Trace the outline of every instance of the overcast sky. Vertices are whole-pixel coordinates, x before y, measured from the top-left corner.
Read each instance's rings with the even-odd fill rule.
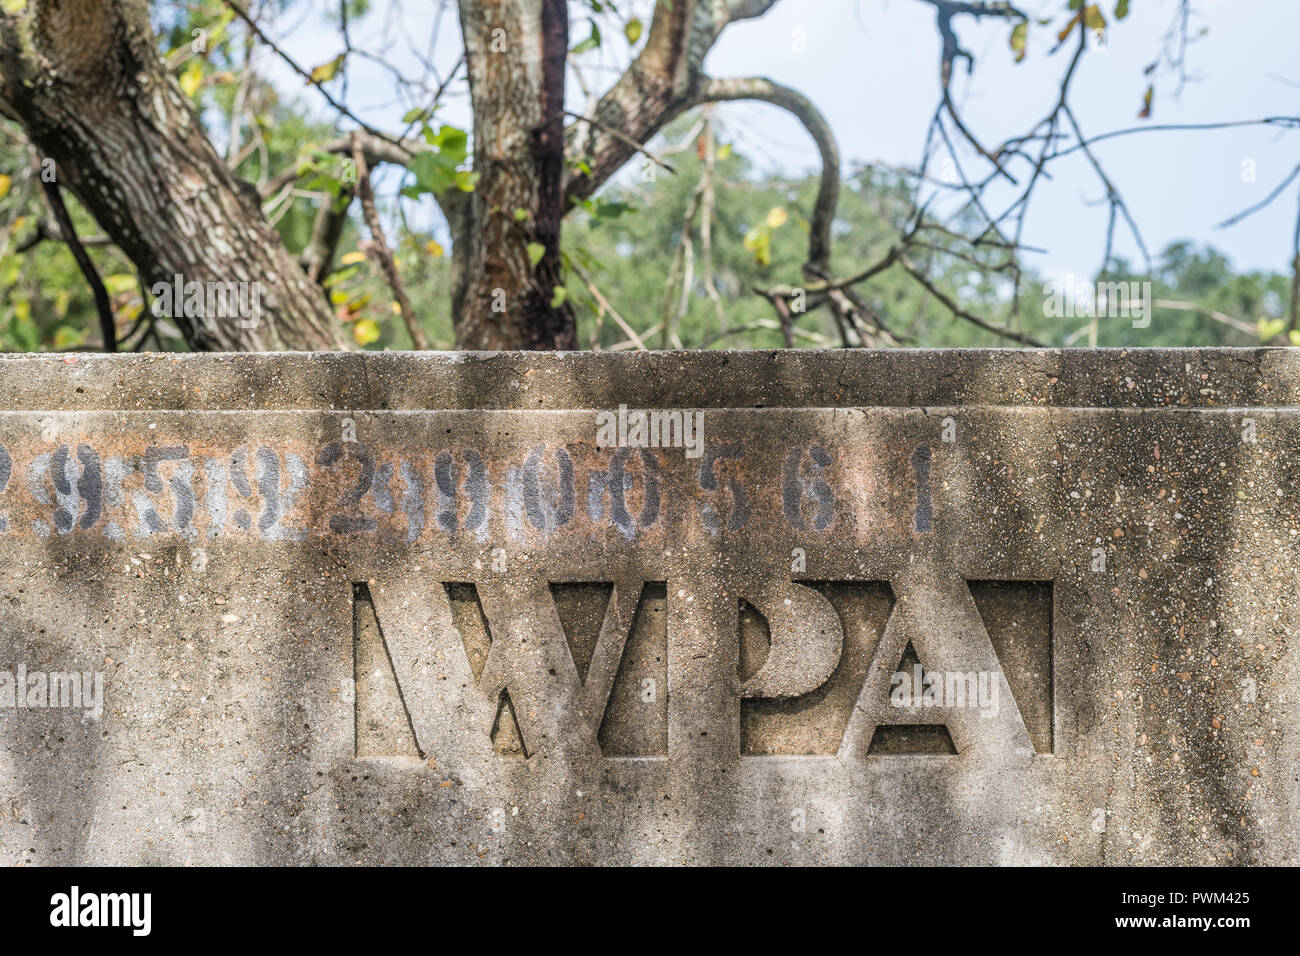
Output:
[[[939,43],[932,7],[917,0],[780,0],[765,17],[729,27],[711,54],[706,69],[714,76],[764,75],[803,91],[823,110],[838,137],[846,167],[859,160],[913,166],[920,156],[927,124],[938,100],[937,62]],[[1269,209],[1228,230],[1213,225],[1264,197],[1300,162],[1300,134],[1263,127],[1212,132],[1149,132],[1097,145],[1097,153],[1130,207],[1153,254],[1177,238],[1211,243],[1227,253],[1237,267],[1288,271],[1300,182]],[[1300,69],[1294,51],[1300,28],[1299,0],[1193,0],[1201,10],[1192,31],[1207,30],[1186,52],[1192,79],[1177,96],[1172,75],[1157,80],[1152,124],[1204,123],[1300,113]],[[1026,61],[1016,65],[1008,46],[1009,24],[956,20],[963,43],[975,56],[975,70],[969,80],[962,70],[955,88],[964,119],[986,145],[1027,130],[1052,107],[1068,51],[1047,56],[1054,30],[1034,28]],[[1087,136],[1135,125],[1147,81],[1142,69],[1158,55],[1178,0],[1131,0],[1132,14],[1109,32],[1104,52],[1085,56],[1070,99]],[[1039,187],[1023,241],[1048,251],[1028,260],[1047,276],[1094,274],[1102,252],[1107,216],[1102,187],[1080,154],[1051,166],[1053,179]],[[817,154],[799,125],[775,107],[727,103],[719,114],[736,146],[767,168],[789,174],[815,169]],[[385,41],[376,15],[354,31],[354,40],[412,75],[420,68],[409,46],[428,47],[436,3],[404,3]],[[323,6],[311,17],[297,4],[270,29],[304,65],[325,62],[342,48]],[[380,67],[358,59],[349,69],[349,103],[364,116],[396,128],[404,106],[392,102],[392,80]],[[626,45],[606,31],[606,48],[591,56],[591,81],[606,85],[626,58]],[[448,68],[461,49],[453,10],[444,14],[434,61]],[[1059,25],[1065,0],[1023,0],[1020,6],[1032,14],[1053,15]],[[450,100],[442,114],[449,123],[469,124],[465,98]],[[302,90],[302,83],[263,58],[285,90]],[[1136,246],[1121,232],[1115,251],[1137,259]],[[648,13],[649,1],[623,0],[621,7]],[[587,33],[583,20],[573,23],[574,43]],[[380,12],[393,0],[376,0]],[[1115,2],[1102,0],[1108,16]],[[1255,180],[1244,174],[1249,160]]]

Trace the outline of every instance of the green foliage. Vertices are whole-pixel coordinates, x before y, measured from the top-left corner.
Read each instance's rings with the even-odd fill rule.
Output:
[[[772,305],[755,290],[800,284],[818,178],[787,179],[760,172],[741,151],[724,142],[716,150],[711,269],[706,269],[698,215],[692,231],[693,259],[683,315],[680,281],[668,288],[687,213],[703,174],[703,151],[683,140],[696,117],[675,122],[665,136],[677,172],[625,176],[573,212],[565,224],[563,250],[566,275],[552,302],[575,306],[581,344],[611,348],[628,340],[603,301],[643,335],[672,314],[676,333],[687,347],[774,347],[783,344]],[[1290,277],[1274,273],[1236,273],[1222,254],[1182,241],[1163,251],[1151,280],[1156,307],[1149,328],[1133,328],[1131,320],[1052,317],[1042,277],[1022,274],[1017,297],[998,249],[975,249],[929,230],[908,253],[942,293],[971,313],[1049,344],[1124,346],[1246,345],[1287,340]],[[159,47],[223,153],[233,136],[235,175],[261,187],[289,168],[301,174],[296,193],[286,190],[264,197],[264,212],[291,251],[305,249],[320,205],[340,202],[356,182],[348,160],[321,147],[338,128],[312,119],[311,90],[289,101],[263,81],[239,89],[248,47],[231,11],[221,0],[153,3]],[[98,323],[91,294],[65,245],[52,239],[32,244],[49,211],[18,129],[0,120],[0,350],[33,351],[96,346]],[[412,162],[396,199],[385,189],[378,198],[399,271],[431,342],[449,348],[453,338],[449,310],[451,260],[435,237],[408,224],[410,204],[475,186],[468,133],[434,119],[432,110],[412,109],[402,119],[430,147]],[[912,184],[895,174],[868,168],[845,178],[834,225],[834,275],[848,276],[881,259],[905,227],[912,208]],[[355,204],[324,287],[337,317],[358,344],[373,349],[410,347],[410,340],[379,267],[363,245]],[[1007,341],[958,317],[897,265],[856,287],[868,309],[908,346],[993,346]],[[1060,0],[1051,19],[1010,23],[1010,48],[1017,60],[1037,44],[1034,34],[1100,28],[1129,16],[1130,0],[1101,4]],[[150,304],[130,262],[113,245],[91,243],[89,252],[107,286],[121,336],[134,328]],[[607,0],[582,0],[586,18],[574,24],[575,55],[613,41],[637,47],[647,27]],[[794,315],[800,345],[839,345],[840,331],[827,308]],[[91,238],[100,229],[65,191],[79,235]],[[1102,281],[1143,281],[1129,263],[1113,261]],[[319,82],[336,85],[348,64],[339,56],[322,64]],[[159,340],[167,348],[184,348],[178,329],[159,322]],[[368,0],[348,0],[348,20],[359,20],[370,7]],[[254,118],[229,128],[236,101]],[[525,208],[494,211],[527,222]],[[536,266],[546,251],[535,243],[528,254]],[[579,172],[590,168],[581,156],[569,162]]]
[[[435,131],[427,122],[422,125],[422,136],[432,149],[417,154],[408,167],[415,179],[415,184],[404,188],[401,193],[408,198],[417,199],[426,194],[441,194],[453,188],[466,192],[472,192],[479,176],[464,166],[469,156],[468,135],[466,131],[444,124]]]
[[[790,181],[759,174],[739,150],[720,148],[716,171],[716,216],[712,231],[713,269],[720,310],[708,295],[696,222],[694,284],[678,331],[685,347],[780,347],[782,340],[771,304],[754,290],[798,284],[807,251],[808,221],[818,189],[816,176]],[[659,170],[650,182],[620,180],[565,227],[568,261],[585,271],[607,302],[640,334],[661,322],[667,282],[687,211],[703,168],[694,148],[674,154],[675,176]],[[1183,242],[1172,245],[1161,258],[1152,281],[1152,299],[1190,302],[1196,309],[1156,308],[1149,328],[1133,328],[1129,318],[1098,318],[1095,338],[1100,346],[1253,345],[1260,340],[1212,318],[1211,313],[1227,314],[1253,326],[1261,315],[1280,319],[1290,293],[1287,275],[1234,272],[1224,255]],[[927,232],[909,254],[946,296],[992,324],[1013,329],[1050,345],[1088,345],[1089,320],[1048,315],[1046,282],[1031,273],[1022,276],[1018,304],[1013,299],[1011,278],[996,268],[1003,259],[992,249],[969,261],[970,247]],[[846,179],[834,224],[834,273],[850,275],[881,259],[904,227],[911,208],[909,184],[892,174],[868,168]],[[1016,344],[960,319],[899,267],[890,268],[857,287],[867,304],[905,344],[918,347],[983,347]],[[628,339],[576,273],[566,279],[570,298],[578,309],[580,343],[608,348]],[[840,334],[827,308],[795,316],[795,327],[811,335],[798,337],[797,344],[840,344]],[[1102,278],[1105,282],[1147,279],[1119,261]],[[692,116],[676,122],[667,135],[670,144],[684,136]],[[676,287],[669,297],[675,314],[680,292]],[[619,209],[618,217],[602,213],[606,208]],[[660,344],[657,333],[646,344]]]

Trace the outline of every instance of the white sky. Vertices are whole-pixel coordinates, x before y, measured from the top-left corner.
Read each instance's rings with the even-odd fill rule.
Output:
[[[780,0],[765,17],[729,27],[706,62],[714,76],[764,75],[804,92],[822,109],[839,139],[846,167],[856,160],[914,166],[920,155],[927,125],[938,99],[937,63],[939,44],[932,7],[917,0]],[[1299,182],[1271,207],[1232,229],[1216,230],[1214,224],[1262,198],[1300,162],[1300,134],[1263,127],[1211,132],[1149,132],[1097,145],[1097,154],[1124,196],[1153,254],[1177,238],[1212,244],[1228,254],[1237,267],[1289,271]],[[1300,33],[1300,0],[1193,0],[1201,13],[1192,26],[1209,30],[1187,50],[1191,80],[1177,97],[1173,76],[1157,80],[1153,124],[1215,122],[1300,113],[1300,65],[1295,65],[1294,45]],[[960,73],[955,88],[964,119],[987,146],[1030,128],[1053,104],[1069,50],[1048,56],[1054,30],[1034,28],[1026,61],[1015,65],[1008,47],[1009,24],[993,21],[984,26],[964,17],[956,21],[963,45],[976,55],[973,78]],[[1070,100],[1087,136],[1135,125],[1146,83],[1142,68],[1157,56],[1178,0],[1131,0],[1132,14],[1110,31],[1106,49],[1084,56]],[[1053,180],[1040,184],[1026,229],[1024,243],[1047,250],[1027,260],[1048,276],[1095,273],[1103,247],[1107,215],[1102,187],[1078,153],[1050,167]],[[719,113],[737,147],[769,170],[790,174],[816,169],[817,153],[797,122],[772,106],[727,103]],[[385,45],[379,13],[353,30],[355,45],[380,53],[409,75],[420,71],[408,45],[427,48],[437,3],[376,0],[376,10],[397,13]],[[336,5],[327,0],[310,16],[297,4],[269,29],[293,56],[308,67],[326,61],[342,49],[334,26],[323,13]],[[381,67],[358,59],[349,68],[349,105],[369,121],[395,129],[407,105],[391,103],[391,78]],[[626,46],[613,30],[605,29],[606,48],[588,56],[590,81],[606,86],[626,59]],[[456,18],[450,6],[444,16],[434,61],[445,70],[460,52]],[[314,106],[320,99],[264,52],[262,64],[286,91],[297,90]],[[1022,0],[1020,6],[1032,15],[1053,15],[1059,25],[1066,0]],[[449,101],[440,116],[459,125],[469,124],[464,96]],[[1115,251],[1138,260],[1136,248],[1121,228]],[[621,7],[648,14],[649,0],[623,0]],[[586,24],[575,16],[573,43],[586,36]],[[1242,175],[1246,161],[1254,163],[1255,181]],[[581,98],[571,83],[575,109],[582,110]],[[963,167],[973,168],[973,156],[962,155]],[[999,212],[1009,192],[989,207]],[[1101,0],[1108,17],[1115,0]]]

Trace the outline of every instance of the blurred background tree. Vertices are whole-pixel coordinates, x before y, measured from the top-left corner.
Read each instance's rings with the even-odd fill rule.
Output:
[[[1227,257],[1201,241],[1177,241],[1155,255],[1149,266],[1109,254],[1115,226],[1129,215],[1102,166],[1096,170],[1113,210],[1104,269],[1088,280],[1151,282],[1154,313],[1149,328],[1137,329],[1126,318],[1061,318],[1048,315],[1046,281],[1021,262],[1018,224],[1037,176],[1058,154],[1088,147],[1067,106],[1070,77],[1091,40],[1129,15],[1129,2],[1098,4],[1051,0],[1048,17],[1031,18],[1012,5],[915,0],[936,10],[944,94],[921,160],[913,170],[861,165],[843,170],[828,232],[833,239],[826,263],[809,263],[824,174],[787,178],[758,165],[715,104],[687,109],[630,152],[636,159],[592,196],[578,196],[566,218],[548,305],[573,317],[579,347],[601,349],[893,345],[924,347],[1023,345],[1175,346],[1284,344],[1296,330],[1294,274],[1235,271]],[[465,95],[465,61],[435,66],[412,78],[391,65],[393,102],[404,104],[403,126],[384,135],[428,144],[425,157],[375,163],[373,216],[384,236],[378,240],[359,193],[348,135],[365,130],[349,109],[324,120],[309,101],[314,90],[287,97],[256,51],[287,59],[271,37],[247,22],[282,24],[321,8],[289,0],[243,8],[226,0],[152,3],[149,12],[159,58],[193,106],[222,160],[260,205],[265,221],[324,296],[342,343],[368,349],[456,346],[454,224],[416,211],[432,197],[475,193],[472,134],[436,118],[444,98]],[[101,309],[40,181],[42,155],[14,118],[0,121],[0,350],[23,351],[103,348]],[[953,26],[962,16],[1005,20],[1011,56],[1021,57],[1040,33],[1074,58],[1062,76],[1060,104],[1022,136],[990,151],[968,130],[946,91],[954,65],[969,59]],[[62,191],[69,217],[108,299],[117,348],[174,350],[205,347],[182,322],[154,310],[150,280],[69,190]],[[629,57],[644,43],[645,23],[614,3],[570,2],[570,77],[595,104],[587,61],[618,40]],[[324,7],[340,32],[342,52],[299,65],[330,103],[349,104],[348,63],[385,57],[353,43],[361,27],[392,11],[363,0]],[[986,189],[1016,162],[1026,197],[1001,216],[986,211]],[[985,161],[985,171],[935,186],[934,164],[945,141],[950,155]],[[4,16],[15,23],[28,13],[26,0],[3,0]],[[581,176],[589,156],[570,152],[568,176]],[[491,214],[528,222],[531,211],[494,209]],[[574,110],[568,132],[597,126]],[[939,216],[935,197],[956,195]]]

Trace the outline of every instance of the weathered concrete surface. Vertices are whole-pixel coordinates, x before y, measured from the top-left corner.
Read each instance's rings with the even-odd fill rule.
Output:
[[[61,357],[0,357],[0,863],[1180,863],[1300,863],[1296,650],[1300,515],[1300,353],[1258,350]],[[703,456],[675,448],[597,448],[596,412],[619,407],[703,411]],[[103,713],[4,704],[4,673],[103,672]],[[985,680],[983,706],[893,707],[892,675],[914,669]]]

